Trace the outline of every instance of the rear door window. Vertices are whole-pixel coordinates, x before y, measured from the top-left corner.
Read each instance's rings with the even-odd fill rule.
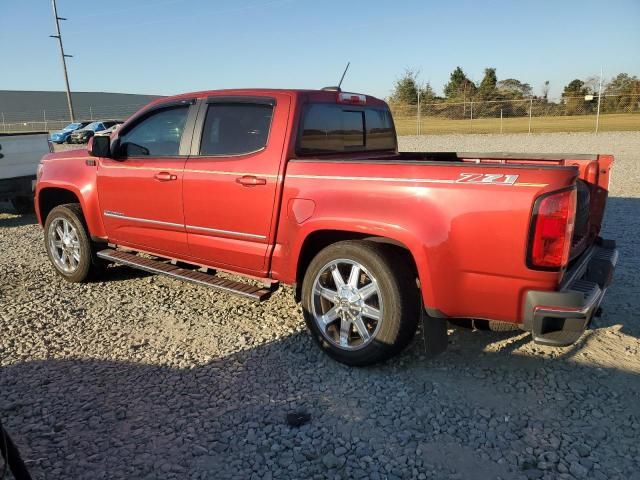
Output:
[[[203,129],[199,154],[205,156],[221,156],[249,154],[260,150],[266,147],[268,139],[273,113],[273,106],[269,104],[237,103],[213,103],[208,106]]]

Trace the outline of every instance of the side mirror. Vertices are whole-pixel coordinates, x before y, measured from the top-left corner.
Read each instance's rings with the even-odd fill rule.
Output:
[[[88,151],[89,155],[96,157],[111,158],[111,153],[110,146],[111,140],[109,136],[98,135],[90,138],[88,144]]]

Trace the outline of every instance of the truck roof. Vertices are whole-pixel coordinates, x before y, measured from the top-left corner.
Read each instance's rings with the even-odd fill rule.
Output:
[[[170,101],[193,98],[202,98],[210,96],[225,95],[252,96],[264,96],[269,95],[284,94],[296,97],[306,96],[310,100],[321,102],[336,102],[340,91],[334,90],[293,89],[253,88],[241,88],[239,89],[228,89],[208,90],[184,93],[172,96],[162,97],[148,104],[148,106],[154,105]],[[387,106],[386,102],[373,96],[350,92],[342,92],[366,97],[366,104],[372,106]]]

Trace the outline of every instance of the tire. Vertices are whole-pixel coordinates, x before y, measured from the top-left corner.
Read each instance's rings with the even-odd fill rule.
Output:
[[[51,262],[59,275],[69,282],[76,283],[83,282],[96,275],[103,269],[95,260],[93,246],[90,240],[80,205],[73,203],[58,206],[52,209],[45,220],[44,232],[45,248]],[[62,255],[63,245],[66,253],[72,253],[72,255]],[[64,235],[60,238],[58,227]]]
[[[391,257],[378,245],[362,241],[342,241],[329,246],[319,252],[309,265],[304,276],[301,295],[305,321],[315,341],[332,358],[342,363],[353,366],[366,366],[386,360],[398,353],[409,343],[415,334],[421,306],[419,291],[415,282],[415,276],[407,263],[400,261],[391,261]],[[333,272],[336,267],[343,284],[340,289]],[[354,267],[358,268],[358,275],[351,275]]]
[[[23,215],[29,214],[34,212],[34,208],[33,197],[23,196],[18,196],[11,199],[11,204],[18,214]]]

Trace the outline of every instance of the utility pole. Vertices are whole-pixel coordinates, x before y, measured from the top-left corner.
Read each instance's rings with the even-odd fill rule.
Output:
[[[599,86],[598,94],[597,111],[596,121],[595,132],[597,135],[599,128],[599,120],[600,114],[601,100],[602,94],[603,74],[603,70],[601,66],[601,68]]]
[[[57,11],[56,0],[52,0],[52,6],[55,20],[56,24],[56,35],[50,35],[50,37],[58,39],[65,81],[66,89],[67,100],[70,118],[71,123],[75,121],[75,117],[71,95],[67,70],[66,63],[66,57],[72,57],[72,55],[66,55],[64,51],[59,21],[62,20],[66,20],[66,18],[59,17]]]
[[[531,134],[531,130],[532,112],[532,108],[533,98],[534,97],[530,96],[530,102],[529,115],[528,130],[528,134]]]
[[[417,92],[417,135],[420,135],[421,133],[420,123],[421,119],[421,115],[420,94],[420,87]]]

